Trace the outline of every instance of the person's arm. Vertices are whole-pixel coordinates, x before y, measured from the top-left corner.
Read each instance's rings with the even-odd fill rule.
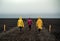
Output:
[[[23,26],[24,28],[24,22],[22,20]]]
[[[43,27],[43,21],[41,19],[41,24]]]

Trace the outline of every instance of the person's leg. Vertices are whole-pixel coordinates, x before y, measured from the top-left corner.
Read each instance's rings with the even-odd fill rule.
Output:
[[[22,31],[22,27],[20,27],[20,31]]]
[[[42,29],[38,29],[38,32],[42,31],[40,30]]]
[[[29,25],[29,30],[31,30],[31,25]]]

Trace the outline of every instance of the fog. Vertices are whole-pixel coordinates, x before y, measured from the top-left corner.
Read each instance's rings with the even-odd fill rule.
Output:
[[[0,18],[19,18],[17,17],[21,16],[25,18],[29,17],[34,18],[38,17],[39,16],[43,18],[60,18],[60,1],[58,0],[0,0]]]

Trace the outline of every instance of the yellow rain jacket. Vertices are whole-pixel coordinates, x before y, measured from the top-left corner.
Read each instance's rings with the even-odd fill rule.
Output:
[[[36,23],[37,28],[42,30],[43,23],[41,19],[42,18],[38,18],[37,22]]]
[[[22,18],[21,16],[18,20],[17,25],[19,27],[24,27],[24,23],[22,19]]]

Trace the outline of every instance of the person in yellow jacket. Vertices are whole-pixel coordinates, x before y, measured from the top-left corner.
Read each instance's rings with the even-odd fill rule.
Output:
[[[22,28],[24,28],[24,23],[22,19],[22,18],[21,16],[18,20],[17,25],[20,29],[21,32]]]
[[[36,25],[39,32],[42,30],[43,23],[41,18],[39,17],[36,22]]]

